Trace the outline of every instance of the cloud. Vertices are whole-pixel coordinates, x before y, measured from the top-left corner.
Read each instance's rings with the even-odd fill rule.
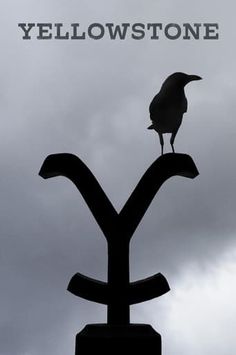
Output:
[[[187,270],[176,285],[176,289],[173,293],[173,297],[169,304],[169,309],[166,324],[169,333],[169,342],[167,338],[166,353],[173,354],[179,353],[183,354],[213,354],[222,353],[229,355],[234,354],[234,346],[235,342],[234,333],[236,322],[235,314],[236,310],[234,301],[236,294],[235,274],[236,268],[235,257],[236,248],[234,247],[215,264],[208,264],[206,268],[199,265],[185,265]]]
[[[136,321],[140,321],[143,317],[147,320],[151,320],[153,327],[163,335],[163,341],[164,353],[169,355],[180,354],[187,355],[191,353],[192,355],[217,354],[223,353],[226,355],[234,354],[235,337],[234,332],[236,320],[235,316],[236,312],[235,303],[236,289],[235,278],[236,264],[235,260],[236,252],[236,244],[223,253],[220,258],[213,263],[207,263],[203,264],[199,262],[188,263],[176,279],[171,292],[160,300],[153,301],[148,304],[136,307],[142,309],[137,312]]]

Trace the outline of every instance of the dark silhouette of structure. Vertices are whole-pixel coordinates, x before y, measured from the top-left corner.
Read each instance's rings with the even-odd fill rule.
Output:
[[[84,276],[78,273],[73,276],[68,286],[68,290],[75,295],[91,301],[108,305],[108,324],[99,324],[88,325],[76,336],[76,355],[93,354],[119,354],[123,351],[134,354],[150,354],[161,355],[161,337],[150,325],[140,324],[130,324],[130,305],[146,301],[164,294],[169,291],[169,284],[163,275],[159,273],[146,279],[130,283],[129,276],[129,247],[131,238],[155,195],[163,183],[171,177],[177,175],[189,178],[195,178],[198,174],[198,170],[190,156],[182,154],[169,154],[161,155],[147,170],[139,182],[119,214],[116,211],[96,179],[84,163],[77,156],[70,154],[57,154],[48,156],[44,162],[39,173],[45,179],[57,176],[65,176],[74,183],[82,195],[105,236],[108,244],[108,282],[102,282]]]
[[[169,76],[163,83],[159,92],[153,99],[149,107],[150,117],[152,123],[147,129],[154,129],[158,133],[160,141],[161,147],[161,154],[163,154],[164,143],[163,134],[166,133],[172,133],[170,141],[172,148],[173,153],[174,151],[174,141],[179,128],[182,122],[183,115],[187,110],[187,101],[184,90],[185,85],[192,81],[197,80],[201,80],[202,78],[196,75],[188,75],[184,73],[178,72]]]

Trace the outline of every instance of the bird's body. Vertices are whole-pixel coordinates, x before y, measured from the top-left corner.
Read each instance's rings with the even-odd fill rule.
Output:
[[[174,153],[174,146],[173,146],[175,137],[182,122],[184,112],[187,112],[187,101],[184,90],[185,85],[189,82],[195,80],[200,80],[201,78],[195,75],[189,75],[182,73],[174,73],[167,78],[164,82],[159,92],[153,99],[149,107],[150,118],[153,124],[147,128],[154,129],[159,135],[163,155],[163,150],[164,142],[162,134],[167,133],[172,133],[170,142]]]

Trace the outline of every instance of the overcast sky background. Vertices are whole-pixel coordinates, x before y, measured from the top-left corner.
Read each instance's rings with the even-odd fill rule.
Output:
[[[201,174],[194,180],[177,177],[170,179],[158,193],[132,239],[130,260],[132,281],[160,272],[166,276],[172,289],[168,294],[158,299],[132,307],[131,321],[151,324],[163,336],[163,355],[235,355],[236,303],[236,212],[235,167],[236,129],[235,118],[236,102],[235,3],[231,0],[226,3],[219,1],[152,1],[128,0],[124,1],[32,0],[9,0],[0,2],[0,39],[1,43],[0,100],[1,125],[0,134],[0,197],[0,278],[1,282],[0,303],[0,355],[57,355],[74,354],[74,337],[86,323],[106,322],[106,307],[77,298],[66,291],[69,280],[77,272],[106,281],[107,258],[105,240],[80,194],[69,180],[58,178],[45,181],[37,175],[45,157],[51,153],[68,152],[78,155],[94,173],[114,205],[119,211],[144,172],[160,153],[158,135],[146,129],[149,124],[148,106],[164,79],[176,70],[199,75],[205,79],[186,86],[189,108],[176,139],[176,151],[191,154]],[[22,41],[22,31],[16,26],[20,22],[79,22],[84,27],[93,22],[157,22],[170,23],[219,22],[221,38],[217,41],[152,40],[133,41],[88,40],[82,41]],[[169,137],[166,137],[166,150],[170,151]]]

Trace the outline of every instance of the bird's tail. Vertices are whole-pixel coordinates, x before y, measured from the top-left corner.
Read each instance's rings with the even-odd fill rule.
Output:
[[[148,127],[146,128],[148,129],[154,129],[154,125],[152,124]]]

